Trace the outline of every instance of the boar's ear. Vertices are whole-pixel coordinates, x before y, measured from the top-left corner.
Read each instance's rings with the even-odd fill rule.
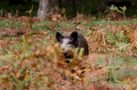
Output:
[[[63,37],[63,36],[60,32],[56,32],[56,39],[58,42],[62,42],[61,41]]]
[[[70,35],[74,42],[78,40],[78,32],[75,31],[70,34],[72,35]]]

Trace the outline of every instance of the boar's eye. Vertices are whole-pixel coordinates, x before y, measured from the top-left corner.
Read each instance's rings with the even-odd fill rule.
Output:
[[[60,42],[61,42],[64,36],[59,32],[58,33],[57,31],[55,36],[57,41]]]

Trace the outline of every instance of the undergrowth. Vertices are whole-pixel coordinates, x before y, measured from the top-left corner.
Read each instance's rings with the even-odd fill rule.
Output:
[[[137,64],[137,28],[136,19],[131,19],[133,20],[126,19],[123,21],[109,21],[103,20],[97,21],[93,18],[89,19],[80,16],[72,20],[62,20],[64,19],[56,20],[58,19],[50,20],[40,21],[34,17],[30,18],[31,17],[14,17],[6,19],[7,18],[1,18],[0,25],[0,32],[1,30],[0,39],[0,89],[3,90],[51,90],[49,89],[58,90],[107,90],[105,89],[114,90],[133,90],[137,89],[137,84],[136,86],[137,78],[136,68]],[[64,58],[58,45],[55,40],[54,35],[56,31],[66,32],[70,32],[76,30],[80,31],[87,39],[89,46],[90,54],[85,57],[81,57],[81,52],[78,54],[76,50],[75,58],[72,59],[70,63],[66,63]]]

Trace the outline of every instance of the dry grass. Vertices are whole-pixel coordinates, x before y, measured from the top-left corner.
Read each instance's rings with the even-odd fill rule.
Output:
[[[104,24],[101,22],[100,24],[88,26],[87,24],[90,22],[90,19],[85,19],[80,16],[77,18],[82,18],[81,22],[76,18],[72,21],[66,21],[62,19],[58,21],[49,21],[41,22],[34,18],[31,23],[27,26],[28,22],[27,21],[27,17],[17,18],[12,18],[8,20],[13,23],[13,27],[15,19],[20,23],[18,28],[12,27],[12,29],[10,25],[6,28],[1,27],[0,46],[0,90],[51,90],[49,89],[58,90],[117,90],[133,90],[137,88],[136,82],[137,82],[136,72],[136,68],[137,60],[136,62],[137,52],[137,28],[136,24],[130,24],[126,25],[122,24],[117,24],[118,21],[113,24],[111,23]],[[72,59],[70,63],[66,63],[58,44],[55,43],[54,33],[59,30],[63,32],[64,31],[68,32],[74,30],[77,28],[84,34],[88,41],[90,50],[90,55],[82,58],[80,52],[74,56],[76,57]]]

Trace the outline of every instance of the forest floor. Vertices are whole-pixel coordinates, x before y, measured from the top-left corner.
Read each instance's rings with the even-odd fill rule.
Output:
[[[1,17],[0,20],[0,81],[0,90],[136,90],[137,88],[137,27],[137,18],[118,20],[114,21],[103,19],[98,20],[92,16],[92,18],[88,17],[88,18],[82,15],[78,15],[77,17],[69,20],[56,16],[50,17],[46,20],[40,21],[34,17],[34,18],[27,17],[21,16],[23,17],[14,17],[10,16],[6,18]],[[66,63],[64,59],[57,43],[55,39],[55,35],[56,31],[65,32],[70,32],[75,30],[80,31],[86,38],[88,42],[89,46],[90,54],[86,57],[81,57],[81,54],[79,53],[74,56],[76,57],[72,59],[70,63]]]

